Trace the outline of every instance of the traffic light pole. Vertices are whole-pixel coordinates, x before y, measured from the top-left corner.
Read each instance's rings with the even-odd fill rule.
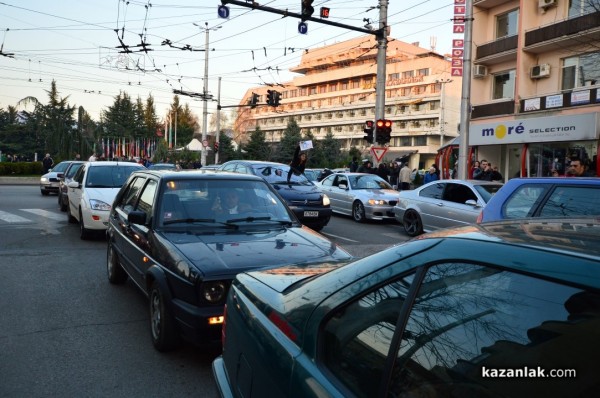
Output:
[[[387,39],[387,8],[388,0],[380,0],[379,3],[380,16],[379,31],[383,33],[377,36],[378,40],[377,63],[376,93],[375,112],[375,120],[385,119],[385,89],[386,67]],[[378,134],[377,130],[377,126],[375,123],[375,130],[373,136],[373,145],[376,145],[376,138]],[[373,163],[375,165],[376,158]]]
[[[217,148],[219,147],[220,137],[220,109],[219,107],[217,111],[216,126],[216,141]],[[218,83],[217,100],[217,104],[221,103],[220,102],[221,82],[221,77],[218,77]],[[214,163],[218,165],[219,156],[219,152],[217,151],[219,150],[215,151],[215,156]]]

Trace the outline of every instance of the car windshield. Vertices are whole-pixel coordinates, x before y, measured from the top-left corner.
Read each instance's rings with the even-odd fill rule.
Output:
[[[286,206],[264,181],[198,178],[166,181],[161,196],[159,207],[159,222],[163,227],[176,228],[202,228],[206,229],[223,228],[252,225],[265,225],[269,224],[278,226],[291,224],[294,220]]]
[[[287,182],[288,173],[290,169],[290,167],[286,165],[270,165],[266,166],[264,165],[255,166],[255,171],[257,175],[262,176],[265,180],[271,184],[286,184]],[[295,185],[313,185],[303,174],[297,175],[292,172],[290,180],[290,184]]]
[[[121,188],[131,173],[144,167],[141,166],[137,167],[116,165],[114,166],[107,166],[89,167],[85,186],[92,188]]]
[[[378,176],[369,174],[363,175],[353,175],[349,177],[351,188],[356,190],[363,189],[393,189],[389,183]]]
[[[70,164],[70,162],[62,162],[58,164],[53,168],[52,167],[51,172],[59,173],[63,172],[67,169]]]
[[[484,185],[475,185],[474,187],[475,189],[480,195],[483,199],[485,203],[488,203],[491,198],[502,186],[502,184],[486,184]]]

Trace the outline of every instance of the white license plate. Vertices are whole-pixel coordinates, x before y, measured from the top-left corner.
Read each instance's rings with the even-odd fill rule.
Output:
[[[319,216],[319,212],[317,211],[304,211],[304,217],[317,217]]]

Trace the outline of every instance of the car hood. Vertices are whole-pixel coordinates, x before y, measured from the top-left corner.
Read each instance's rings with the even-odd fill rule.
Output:
[[[234,232],[220,233],[205,233],[190,231],[163,231],[159,234],[165,239],[204,274],[217,275],[231,275],[247,270],[260,267],[269,267],[319,261],[335,261],[352,258],[347,252],[317,233],[305,227],[282,228],[270,226],[267,230],[262,228],[242,229]]]
[[[399,192],[394,190],[386,189],[360,189],[353,191],[358,195],[367,195],[371,197],[384,197],[390,199],[397,199],[398,197]]]
[[[320,188],[314,185],[297,185],[282,183],[274,183],[273,186],[281,196],[287,200],[318,200],[323,194]]]
[[[41,178],[58,178],[58,172],[50,172],[41,176]],[[62,175],[62,172],[61,173]]]
[[[85,194],[88,199],[100,200],[112,206],[112,204],[120,188],[93,188],[89,187],[85,189]]]

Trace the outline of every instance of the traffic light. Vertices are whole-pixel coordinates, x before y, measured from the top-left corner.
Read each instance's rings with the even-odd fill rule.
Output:
[[[381,144],[389,143],[391,139],[392,121],[385,119],[379,119],[376,123],[376,141]]]
[[[373,143],[373,134],[374,122],[371,120],[367,120],[365,123],[364,132],[365,134],[363,138],[365,140],[369,143]]]
[[[301,0],[301,13],[302,21],[304,21],[309,18],[311,17],[314,12],[314,8],[312,6],[313,0]]]
[[[215,153],[219,151],[219,142],[214,142],[214,149]]]
[[[273,106],[275,106],[276,107],[280,105],[280,101],[281,93],[277,91],[273,91]]]
[[[251,108],[255,108],[257,106],[259,99],[259,95],[255,93],[252,93],[251,95],[250,102],[250,106]]]
[[[275,91],[273,90],[267,90],[267,105],[274,106],[274,95]]]

